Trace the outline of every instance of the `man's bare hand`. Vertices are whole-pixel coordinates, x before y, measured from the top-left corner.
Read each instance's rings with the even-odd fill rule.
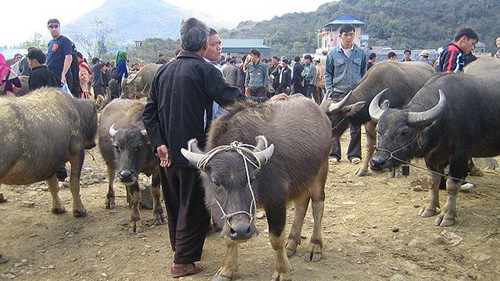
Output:
[[[170,167],[171,163],[171,161],[169,157],[169,150],[166,145],[162,145],[158,147],[157,148],[157,154],[160,159],[160,166],[163,167]]]

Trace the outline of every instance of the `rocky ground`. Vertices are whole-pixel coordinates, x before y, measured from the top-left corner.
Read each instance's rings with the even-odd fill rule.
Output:
[[[322,259],[317,262],[304,262],[305,248],[312,226],[312,217],[309,210],[303,230],[304,240],[296,255],[290,259],[293,269],[293,280],[389,280],[393,281],[418,280],[498,280],[500,273],[500,246],[498,236],[500,217],[498,186],[500,175],[497,170],[484,170],[484,177],[471,177],[470,181],[476,184],[477,188],[458,194],[458,217],[455,225],[446,228],[436,227],[433,218],[420,219],[416,213],[428,198],[425,171],[413,168],[407,178],[389,178],[383,173],[360,178],[354,175],[357,165],[343,161],[331,165],[327,183],[323,231],[324,246]],[[87,154],[82,180],[82,199],[88,212],[87,218],[74,218],[70,213],[55,215],[50,212],[51,197],[44,182],[28,186],[0,186],[8,202],[0,203],[0,252],[8,261],[0,265],[0,280],[170,280],[169,269],[172,259],[166,226],[153,226],[151,210],[140,210],[147,224],[143,234],[129,234],[125,225],[130,215],[124,188],[117,188],[117,207],[113,210],[104,209],[105,195],[107,191],[106,168],[96,148],[91,155]],[[273,253],[268,239],[266,220],[263,218],[257,221],[261,234],[240,246],[238,280],[269,280],[273,270]],[[213,232],[206,240],[203,259],[206,269],[202,274],[182,278],[178,280],[210,280],[223,258],[224,242]],[[66,209],[71,210],[71,195],[69,189],[63,187],[60,194]],[[445,202],[446,192],[440,191],[441,205]],[[293,211],[290,205],[288,221],[290,222]],[[424,167],[423,161],[417,161],[416,165]]]

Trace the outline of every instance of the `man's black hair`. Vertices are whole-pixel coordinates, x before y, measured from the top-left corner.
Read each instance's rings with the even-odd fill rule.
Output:
[[[459,41],[463,36],[465,36],[469,39],[474,39],[478,41],[479,41],[479,38],[477,33],[471,28],[461,28],[456,34],[454,38],[455,41]]]
[[[33,60],[37,60],[40,64],[44,64],[46,61],[46,56],[44,52],[36,48],[31,48],[33,49],[30,49],[27,55],[28,59]]]

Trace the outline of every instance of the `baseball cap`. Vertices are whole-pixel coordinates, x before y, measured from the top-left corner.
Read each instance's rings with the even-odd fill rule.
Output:
[[[422,50],[420,54],[420,56],[428,57],[429,56],[429,52],[426,50]]]

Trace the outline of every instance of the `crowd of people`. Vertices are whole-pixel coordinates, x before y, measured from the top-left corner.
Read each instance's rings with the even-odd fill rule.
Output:
[[[288,95],[301,94],[320,103],[323,98],[341,100],[353,89],[376,62],[376,53],[368,54],[354,43],[355,28],[347,23],[339,28],[340,45],[315,56],[310,55],[296,56],[292,59],[275,56],[269,59],[263,58],[259,50],[253,49],[241,57],[222,57],[222,42],[218,33],[194,17],[183,22],[180,32],[180,50],[172,60],[167,61],[161,53],[156,63],[162,65],[155,76],[143,115],[144,124],[162,169],[162,185],[168,218],[170,244],[174,254],[171,273],[174,278],[198,273],[204,270],[200,262],[204,243],[209,228],[210,216],[203,202],[204,193],[200,176],[196,168],[191,166],[180,152],[190,139],[197,138],[199,147],[204,147],[206,141],[205,136],[212,120],[224,114],[224,107],[234,102],[249,99],[260,102],[272,99],[285,99]],[[115,61],[105,62],[97,57],[92,58],[91,64],[77,51],[73,42],[61,34],[60,23],[57,19],[50,19],[46,25],[52,36],[46,51],[30,47],[24,63],[21,57],[14,58],[27,68],[19,67],[23,74],[29,77],[29,89],[33,90],[44,86],[59,87],[66,85],[72,95],[77,98],[96,98],[109,92],[113,99],[120,96],[119,84],[129,75],[129,70],[138,70],[142,65],[128,67],[127,52],[122,50],[117,52]],[[437,61],[436,69],[443,72],[462,72],[463,66],[470,62],[468,56],[479,39],[475,31],[468,27],[458,31],[452,43],[445,48]],[[0,52],[1,95],[14,96],[21,85],[19,75],[10,68],[4,57]],[[361,127],[351,126],[347,158],[356,165],[361,159]],[[336,140],[331,147],[331,162],[338,162],[341,158],[340,142]],[[428,50],[420,52],[420,60],[431,65]],[[405,50],[403,62],[411,61],[411,50]],[[68,175],[62,166],[57,177],[63,179]],[[387,59],[397,61],[396,53],[390,52]],[[500,37],[496,43],[500,49]],[[500,51],[495,55],[500,58]]]

